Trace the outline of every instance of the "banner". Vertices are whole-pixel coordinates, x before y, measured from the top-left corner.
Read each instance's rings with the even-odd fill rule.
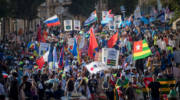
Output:
[[[68,41],[68,48],[73,48],[74,43],[74,39],[73,38],[69,38]]]
[[[103,48],[102,51],[102,62],[106,64],[107,66],[111,66],[112,68],[118,66],[119,53],[120,52],[113,48]]]
[[[108,15],[108,11],[102,11],[102,20],[105,19],[106,15]]]
[[[72,31],[72,20],[64,20],[64,30],[67,31]]]
[[[119,25],[122,21],[121,15],[118,15],[114,16],[114,19],[115,27],[118,27]]]
[[[74,20],[74,30],[80,31],[81,26],[80,25],[80,20]]]
[[[48,43],[40,43],[39,50],[39,56],[43,56],[44,53],[49,50],[50,44]]]
[[[135,19],[141,18],[141,11],[139,6],[138,5],[134,12],[134,15]]]
[[[100,71],[104,70],[108,70],[108,68],[104,63],[95,61],[96,62],[92,62],[88,64],[85,66],[87,69],[91,74],[95,74]]]
[[[113,32],[116,28],[115,22],[114,21],[110,21],[108,24],[109,28],[109,30],[113,30]]]

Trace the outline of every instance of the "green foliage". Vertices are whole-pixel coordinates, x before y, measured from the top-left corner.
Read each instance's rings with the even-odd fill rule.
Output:
[[[0,17],[8,17],[6,16],[14,18],[23,19],[31,20],[37,17],[37,15],[36,17],[38,11],[37,10],[37,9],[41,3],[45,2],[45,0],[0,0]]]
[[[8,1],[6,0],[0,0],[0,18],[3,17],[4,17],[8,16],[9,10],[8,6],[9,7],[8,5]]]
[[[169,7],[170,11],[173,11],[174,13],[174,15],[170,22],[171,23],[180,17],[180,0],[161,0],[161,2],[164,8],[167,7]],[[147,5],[156,6],[157,6],[157,0],[148,0]]]
[[[94,10],[95,10],[95,5],[97,1],[98,0],[72,0],[72,4],[70,5],[69,12],[74,15],[77,16],[81,16],[88,17],[90,13]]]
[[[11,17],[22,19],[32,20],[33,19],[37,17],[38,10],[37,12],[37,10],[41,3],[45,2],[45,0],[10,0],[11,4],[10,2],[11,7],[10,5],[11,9]]]
[[[111,11],[115,14],[120,14],[121,12],[120,10],[120,6],[124,5],[123,6],[125,7],[126,11],[126,15],[129,15],[133,13],[138,3],[138,0],[108,0],[108,8],[113,10]]]

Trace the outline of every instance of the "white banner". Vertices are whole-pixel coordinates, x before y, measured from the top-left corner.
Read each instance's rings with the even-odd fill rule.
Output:
[[[42,56],[43,56],[44,53],[49,50],[50,44],[48,43],[40,43],[39,51],[39,55]]]
[[[97,61],[93,62],[90,62],[92,63],[88,64],[85,66],[87,69],[91,74],[95,74],[100,71],[105,70],[109,69],[108,68],[105,64],[101,62],[95,62]]]
[[[110,21],[108,24],[109,28],[109,30],[113,30],[113,32],[116,28],[115,22],[114,21]]]
[[[108,13],[108,11],[102,11],[102,20],[105,18]]]
[[[81,27],[80,24],[80,20],[74,20],[74,30],[80,31]]]
[[[114,67],[118,66],[119,55],[119,51],[113,48],[103,48],[102,51],[102,62],[106,64],[107,66],[111,66]]]
[[[64,20],[64,30],[67,31],[72,31],[72,20]]]
[[[68,41],[68,48],[73,48],[74,43],[74,39],[73,38],[69,38]]]
[[[134,12],[134,15],[135,19],[140,18],[141,18],[141,11],[139,6],[138,5]]]
[[[115,27],[118,27],[119,25],[122,21],[121,15],[118,15],[114,16],[114,19]]]

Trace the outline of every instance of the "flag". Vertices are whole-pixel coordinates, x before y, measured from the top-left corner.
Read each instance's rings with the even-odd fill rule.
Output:
[[[3,78],[7,78],[8,76],[9,75],[5,72],[2,72]]]
[[[79,46],[79,49],[82,49],[84,47],[85,43],[85,36],[82,36],[81,39]]]
[[[29,42],[27,46],[28,50],[30,48],[31,49],[35,49],[35,43],[33,42]]]
[[[162,23],[165,22],[165,12],[163,10],[157,17],[157,19],[161,21]]]
[[[39,67],[39,69],[43,69],[42,68],[46,61],[47,63],[48,59],[49,51],[47,51],[43,56],[36,60],[36,63]]]
[[[40,42],[41,40],[41,26],[39,24],[37,35],[37,41]]]
[[[49,27],[53,26],[57,26],[61,24],[60,23],[58,16],[57,18],[57,15],[55,15],[51,17],[44,21],[45,24]]]
[[[140,41],[134,42],[133,55],[133,59],[136,60],[145,58],[152,54],[152,53],[149,47],[148,46],[148,45],[146,41],[147,40],[142,40]]]
[[[56,47],[54,47],[53,54],[53,69],[59,68],[58,67],[57,56]]]
[[[159,90],[161,94],[169,94],[170,90],[170,86],[173,87],[175,87],[176,81],[175,79],[168,79],[160,78],[162,79],[157,79],[158,82],[160,82],[161,86]]]
[[[101,24],[107,24],[111,21],[113,21],[113,19],[114,15],[110,13],[113,11],[111,10],[109,10],[107,14],[108,15],[104,15],[106,16],[102,19]]]
[[[48,58],[48,61],[49,69],[52,69],[53,65],[53,46],[51,44],[50,47]]]
[[[85,66],[87,69],[91,74],[95,74],[100,71],[105,70],[107,70],[107,66],[104,64],[100,62],[90,62],[92,63],[88,64]]]
[[[93,30],[93,28],[91,28],[90,31],[90,36],[89,45],[88,52],[88,56],[92,58],[95,56],[92,54],[96,53],[94,52],[97,47],[98,47],[98,44],[95,37]]]
[[[77,56],[78,54],[77,47],[77,43],[75,37],[74,39],[74,44],[72,50],[70,48],[69,50],[72,54],[73,56]]]
[[[118,39],[118,32],[115,33],[117,34],[115,34],[109,39],[107,44],[109,48],[112,48],[116,43]]]
[[[84,22],[84,26],[87,26],[97,21],[97,17],[96,10],[92,12],[90,17]]]
[[[79,64],[81,64],[80,53],[80,52],[77,47],[77,59]]]
[[[43,32],[43,33],[41,41],[43,42],[47,42],[46,41],[48,34],[45,29]]]
[[[33,54],[34,56],[38,56],[39,52],[39,47],[37,43],[35,45],[35,50],[34,48]]]
[[[162,4],[160,0],[157,0],[157,3],[158,11],[161,11],[162,9]]]
[[[64,55],[64,48],[62,48],[60,54],[60,56],[58,64],[59,68],[62,68],[64,65],[63,61]],[[68,62],[67,60],[66,65]]]
[[[145,84],[146,87],[148,87],[149,83],[153,81],[153,78],[151,77],[145,77],[143,80]]]
[[[137,6],[134,12],[134,15],[135,19],[141,18],[141,11],[139,6]]]
[[[142,16],[140,20],[145,24],[149,24],[149,20],[145,17],[143,15],[143,18]]]

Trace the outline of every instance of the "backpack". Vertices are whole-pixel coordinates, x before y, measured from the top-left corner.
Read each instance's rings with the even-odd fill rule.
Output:
[[[73,80],[69,80],[68,84],[67,85],[67,90],[71,92],[74,90],[74,84]]]

